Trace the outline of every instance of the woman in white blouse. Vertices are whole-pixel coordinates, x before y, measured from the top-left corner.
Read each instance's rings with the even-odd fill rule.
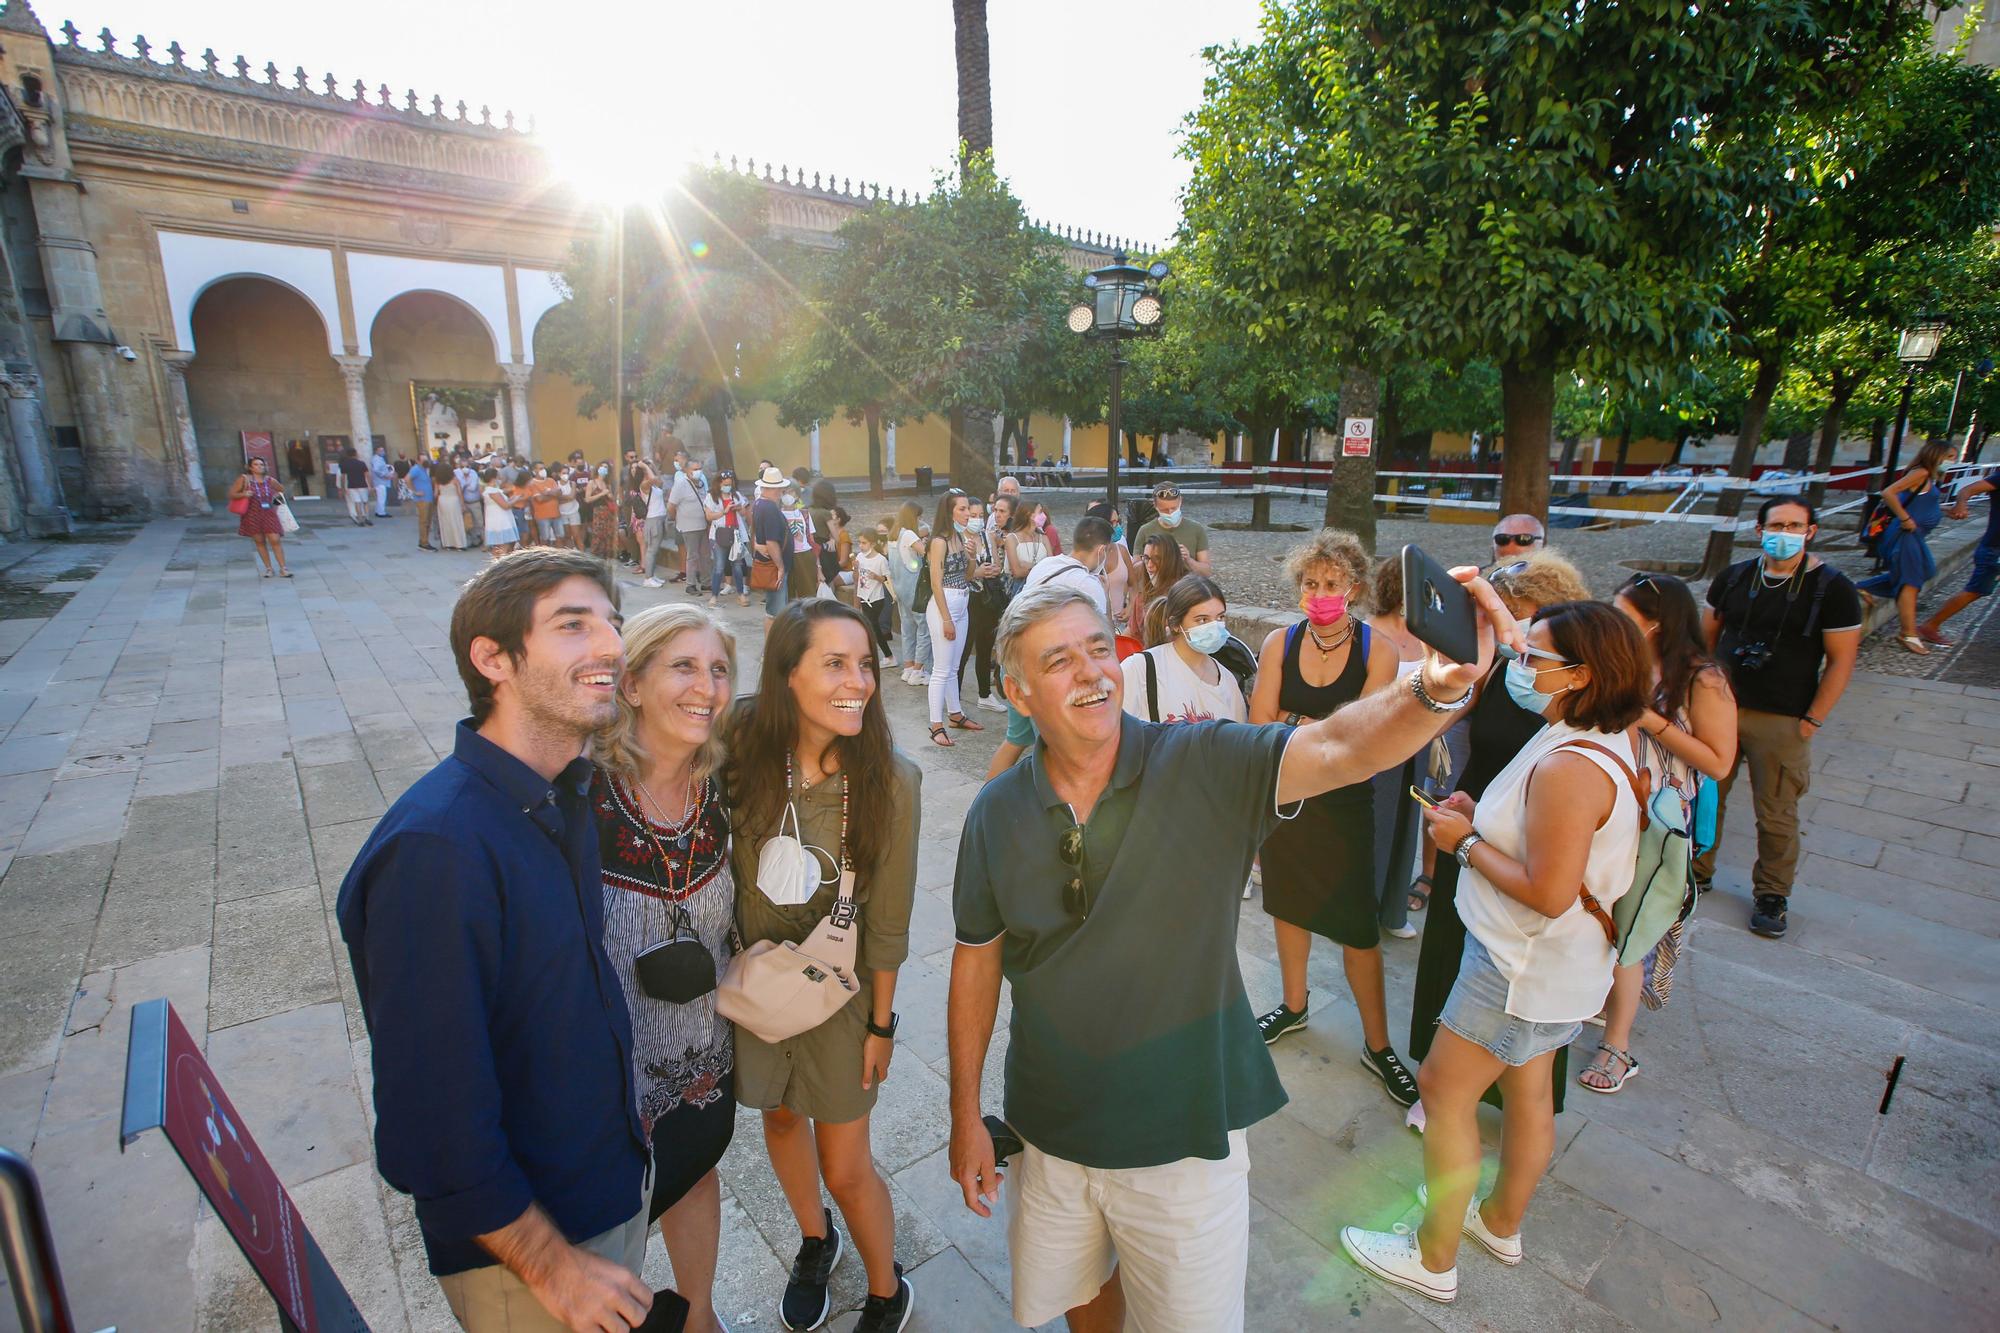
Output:
[[[1506,666],[1506,688],[1518,705],[1549,720],[1489,786],[1477,806],[1461,792],[1425,814],[1432,840],[1463,866],[1456,905],[1468,931],[1461,969],[1417,1078],[1428,1117],[1424,1138],[1426,1214],[1414,1236],[1344,1227],[1342,1247],[1365,1271],[1442,1303],[1456,1298],[1460,1234],[1470,1235],[1505,1265],[1522,1260],[1521,1222],[1553,1152],[1554,1120],[1549,1063],[1602,1005],[1611,986],[1615,956],[1610,906],[1630,889],[1641,819],[1632,774],[1640,758],[1631,731],[1652,698],[1652,659],[1642,635],[1622,613],[1600,602],[1567,602],[1540,609],[1528,635],[1528,654]],[[1487,1199],[1474,1200],[1482,1156],[1475,1107],[1497,1079],[1504,1102],[1499,1175]]]

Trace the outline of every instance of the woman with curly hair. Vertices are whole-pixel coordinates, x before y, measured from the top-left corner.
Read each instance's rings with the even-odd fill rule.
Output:
[[[1360,1060],[1401,1106],[1417,1100],[1416,1082],[1392,1049],[1387,1026],[1374,847],[1374,808],[1371,782],[1364,781],[1306,800],[1265,841],[1260,857],[1264,907],[1273,919],[1283,986],[1282,1004],[1257,1019],[1266,1045],[1305,1026],[1308,1006],[1307,967],[1313,935],[1321,935],[1342,945],[1345,974],[1361,1018],[1365,1045]],[[1252,724],[1284,720],[1295,725],[1320,718],[1394,681],[1398,658],[1395,645],[1373,632],[1348,605],[1365,600],[1369,570],[1366,552],[1354,534],[1327,527],[1289,555],[1286,568],[1306,618],[1266,637],[1249,710]]]

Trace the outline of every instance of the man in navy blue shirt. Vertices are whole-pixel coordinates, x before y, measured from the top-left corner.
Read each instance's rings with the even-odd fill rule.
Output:
[[[454,751],[396,801],[360,851],[339,893],[338,914],[372,1043],[378,1165],[389,1185],[412,1196],[430,1265],[461,1325],[474,1333],[489,1329],[624,1329],[642,1322],[652,1297],[637,1275],[644,1261],[649,1143],[636,1113],[629,1016],[603,944],[599,845],[588,800],[590,736],[616,715],[615,690],[623,659],[615,584],[603,563],[581,552],[537,547],[494,562],[468,583],[453,612],[451,642],[473,715],[459,724]]]

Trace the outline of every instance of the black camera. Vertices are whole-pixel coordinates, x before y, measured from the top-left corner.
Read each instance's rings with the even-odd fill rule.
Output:
[[[1739,669],[1751,671],[1761,670],[1768,665],[1775,652],[1770,644],[1761,640],[1741,643],[1734,648],[1732,653]]]

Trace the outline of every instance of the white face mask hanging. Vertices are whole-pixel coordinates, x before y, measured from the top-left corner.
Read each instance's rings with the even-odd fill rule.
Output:
[[[792,906],[807,903],[823,884],[833,882],[832,878],[821,878],[821,861],[835,866],[834,878],[838,877],[838,866],[827,853],[802,843],[797,812],[790,799],[792,772],[788,755],[788,798],[778,831],[759,848],[756,876],[757,887],[776,906]]]

